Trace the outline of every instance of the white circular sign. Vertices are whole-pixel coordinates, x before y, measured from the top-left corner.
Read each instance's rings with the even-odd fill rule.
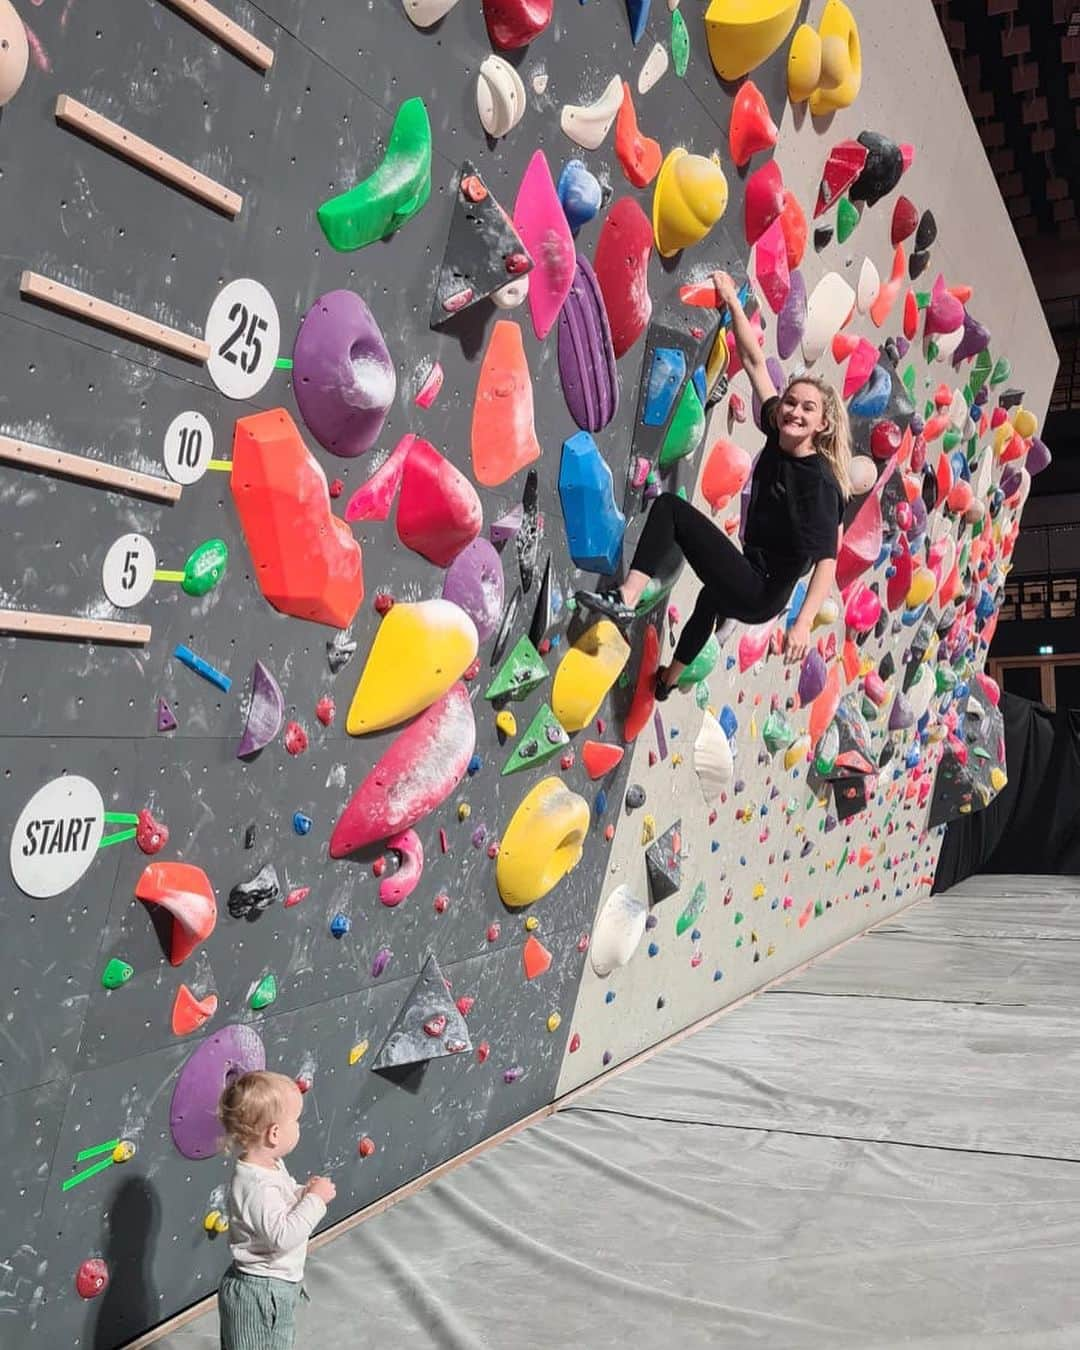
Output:
[[[169,425],[165,433],[163,454],[166,471],[174,481],[184,485],[195,483],[206,473],[213,451],[213,433],[209,422],[204,415],[192,409],[178,414]]]
[[[120,537],[109,548],[102,565],[102,585],[107,598],[114,605],[121,608],[129,608],[138,604],[146,597],[153,583],[156,564],[155,550],[149,539],[137,533],[131,533]]]
[[[231,282],[220,291],[210,308],[205,327],[205,339],[212,351],[206,366],[213,382],[222,393],[233,399],[249,399],[258,394],[273,373],[280,346],[280,321],[274,300],[266,288],[255,279],[241,278]]]
[[[14,827],[9,852],[10,868],[16,884],[27,895],[43,898],[58,895],[73,886],[87,871],[94,859],[104,831],[104,804],[98,788],[87,778],[73,775],[56,778],[39,789],[25,805]]]

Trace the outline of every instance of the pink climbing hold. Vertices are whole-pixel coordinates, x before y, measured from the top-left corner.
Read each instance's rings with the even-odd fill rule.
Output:
[[[389,837],[386,842],[387,848],[398,855],[400,862],[397,872],[381,881],[378,893],[380,902],[387,907],[395,907],[411,894],[421,880],[424,864],[424,853],[421,840],[411,828]]]
[[[137,812],[136,842],[141,851],[148,855],[156,854],[167,844],[169,837],[168,827],[155,819],[149,809],[144,809]]]
[[[335,699],[325,694],[317,702],[315,712],[317,720],[324,726],[328,726],[333,722],[336,711]]]
[[[385,521],[389,516],[393,501],[400,485],[406,459],[413,443],[417,438],[410,433],[402,437],[387,459],[350,498],[344,513],[346,521],[367,520]]]
[[[290,721],[286,726],[283,739],[286,750],[291,756],[297,756],[305,751],[308,747],[308,737],[304,728],[298,722]]]
[[[847,600],[845,608],[845,623],[848,630],[857,634],[869,632],[873,628],[881,614],[882,609],[880,598],[872,589],[861,582],[856,582]]]
[[[755,266],[757,279],[762,293],[773,312],[779,314],[783,308],[790,289],[790,280],[786,239],[781,218],[777,217],[758,239],[755,248]]]
[[[847,400],[860,390],[868,381],[877,363],[879,350],[867,338],[859,338],[855,348],[848,360],[843,386],[843,398]]]
[[[775,622],[770,620],[765,623],[748,628],[740,639],[738,649],[738,666],[740,673],[744,673],[766,654]]]
[[[857,179],[866,165],[869,151],[867,146],[856,140],[848,140],[839,143],[831,149],[823,171],[814,211],[815,219],[825,212]]]
[[[943,275],[939,274],[934,283],[929,304],[926,311],[924,322],[924,335],[929,336],[952,333],[963,326],[964,318],[964,308],[958,299],[949,292]]]
[[[397,532],[401,542],[439,567],[447,567],[454,559],[479,533],[482,523],[482,507],[478,496],[470,481],[426,440],[414,436],[405,461],[397,517]]]
[[[554,184],[544,152],[538,149],[531,158],[520,183],[513,210],[513,224],[535,265],[529,276],[528,303],[536,337],[542,341],[553,327],[573,282],[576,256],[572,233]]]
[[[742,490],[750,476],[752,465],[751,457],[746,450],[729,440],[720,438],[713,445],[706,460],[701,482],[701,491],[714,513],[723,510]]]
[[[750,175],[745,185],[744,218],[746,242],[751,245],[757,242],[773,222],[781,216],[785,205],[785,192],[780,168],[775,160],[771,160]]]
[[[422,384],[414,398],[414,405],[426,410],[432,406],[442,387],[444,380],[444,371],[438,360],[433,360]]]

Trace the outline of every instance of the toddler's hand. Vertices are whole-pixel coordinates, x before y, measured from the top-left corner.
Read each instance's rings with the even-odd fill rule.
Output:
[[[327,1205],[336,1198],[336,1186],[329,1178],[315,1175],[309,1178],[305,1186],[305,1192],[314,1194]]]

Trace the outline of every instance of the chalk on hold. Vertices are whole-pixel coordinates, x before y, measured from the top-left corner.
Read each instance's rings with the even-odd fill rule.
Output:
[[[598,149],[606,137],[620,109],[623,98],[623,82],[619,76],[614,76],[594,103],[586,105],[564,105],[560,117],[560,125],[565,135],[583,148],[594,151]]]
[[[428,441],[415,436],[404,463],[396,524],[398,536],[402,543],[439,567],[447,567],[479,533],[482,523],[482,508],[478,494],[470,481]]]
[[[214,929],[217,919],[217,902],[212,886],[205,872],[195,865],[169,861],[151,863],[144,870],[135,886],[135,895],[147,905],[158,905],[172,917],[169,957],[171,964],[177,966],[189,957],[196,947],[207,940]]]
[[[521,180],[515,200],[512,220],[526,251],[534,260],[533,270],[529,273],[528,304],[536,338],[543,340],[554,325],[573,282],[575,271],[575,252],[573,238],[543,151],[538,149],[530,159]]]
[[[562,750],[570,742],[567,733],[546,704],[541,704],[502,770],[503,776],[544,763]]]
[[[251,692],[246,715],[244,731],[236,751],[237,758],[245,758],[265,748],[278,734],[284,721],[285,701],[279,684],[274,676],[261,661],[256,660],[252,671]]]
[[[855,291],[839,273],[830,272],[825,274],[816,285],[807,302],[807,317],[802,339],[803,358],[810,366],[821,357],[851,311],[856,299]]]
[[[448,983],[434,955],[429,953],[420,974],[407,999],[400,1009],[372,1065],[374,1071],[400,1066],[421,1063],[473,1049],[467,1024],[450,993]]]
[[[675,927],[676,936],[680,936],[697,922],[706,907],[708,897],[705,882],[701,880],[695,888],[690,899],[676,920]]]
[[[659,903],[679,890],[681,883],[681,819],[677,821],[649,846],[645,855],[646,872],[652,903]]]
[[[476,626],[479,641],[483,643],[496,631],[505,604],[505,586],[501,560],[493,545],[481,537],[476,537],[452,562],[444,578],[442,598],[456,604],[468,614]]]
[[[380,883],[378,894],[380,902],[387,907],[396,907],[414,891],[422,878],[424,863],[424,853],[421,841],[412,829],[407,829],[386,839],[387,848],[398,856],[399,866],[396,872],[385,877]]]
[[[273,63],[274,51],[230,19],[207,0],[166,0],[170,5],[225,46],[263,72],[267,71]]]
[[[627,522],[615,503],[611,469],[600,453],[589,431],[580,431],[564,442],[560,464],[558,487],[564,517],[569,552],[574,565],[586,571],[610,575],[616,569]]]
[[[281,613],[344,629],[350,624],[363,598],[362,550],[346,523],[332,514],[325,472],[305,445],[288,411],[279,408],[237,419],[234,433],[231,490],[252,560],[254,576],[265,599]]]
[[[548,678],[548,671],[541,656],[528,636],[522,634],[485,692],[485,699],[509,698],[515,700],[523,699]]]
[[[779,48],[795,23],[799,8],[799,0],[711,0],[705,15],[706,36],[711,60],[717,74],[725,81],[737,80],[762,63]]]
[[[330,857],[343,858],[357,849],[411,827],[447,799],[463,778],[474,750],[476,731],[472,707],[466,687],[458,683],[403,731],[378,760],[348,802],[332,832],[329,847]]]
[[[581,730],[595,718],[605,698],[624,667],[629,656],[630,649],[624,637],[610,620],[604,619],[588,628],[562,658],[554,677],[552,693],[552,707],[555,715],[568,732]]]
[[[406,99],[398,108],[382,161],[370,176],[346,191],[323,202],[317,210],[318,221],[329,243],[338,251],[351,251],[388,237],[422,209],[430,196],[432,142],[431,129],[426,107],[421,97]]]
[[[590,821],[589,806],[583,798],[567,789],[557,777],[549,777],[536,784],[518,805],[503,835],[496,865],[496,881],[503,903],[512,908],[528,905],[548,894],[580,860]]]
[[[478,640],[475,624],[463,610],[448,600],[436,599],[393,605],[381,622],[347,714],[346,729],[350,735],[362,735],[392,727],[428,708],[448,691],[476,657]]]
[[[519,123],[526,108],[526,95],[524,85],[518,72],[509,62],[494,54],[489,54],[481,64],[477,78],[476,99],[478,115],[485,132],[495,138],[503,137]]]
[[[527,291],[527,278],[534,264],[508,213],[503,210],[472,163],[464,160],[455,187],[452,219],[431,309],[430,327],[437,328],[476,303],[488,297],[495,299],[514,282],[513,296],[504,300],[504,306],[521,303]]]
[[[614,970],[628,964],[645,933],[648,908],[646,902],[633,895],[625,885],[620,885],[608,895],[597,914],[589,944],[589,960],[595,974],[603,979]]]
[[[683,147],[675,147],[665,158],[655,184],[652,208],[653,230],[657,251],[666,258],[699,242],[724,214],[728,201],[728,183],[717,160],[690,153]]]
[[[483,357],[473,404],[471,431],[471,449],[473,472],[478,482],[487,487],[499,486],[540,457],[541,448],[535,431],[533,389],[520,327],[513,321],[499,319],[494,325]]]
[[[572,233],[576,235],[580,228],[597,215],[602,201],[602,190],[598,179],[580,159],[570,159],[563,167],[556,185],[557,192]]]
[[[523,947],[522,956],[523,968],[526,979],[532,980],[547,972],[552,963],[552,955],[535,936],[529,936]]]

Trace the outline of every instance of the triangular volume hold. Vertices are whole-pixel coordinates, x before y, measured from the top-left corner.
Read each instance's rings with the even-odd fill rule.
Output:
[[[400,1010],[372,1066],[376,1070],[421,1063],[437,1058],[469,1051],[472,1047],[467,1026],[450,993],[445,979],[435,957],[429,954],[420,975],[407,1000]]]
[[[645,860],[648,882],[652,903],[658,903],[677,892],[681,885],[681,820],[678,820],[647,848]]]
[[[523,734],[509,759],[502,769],[502,774],[507,775],[516,771],[542,764],[569,744],[569,736],[546,703],[542,704]]]
[[[521,699],[545,681],[549,673],[538,651],[528,636],[522,634],[486,691],[485,698],[492,700],[502,698]]]

